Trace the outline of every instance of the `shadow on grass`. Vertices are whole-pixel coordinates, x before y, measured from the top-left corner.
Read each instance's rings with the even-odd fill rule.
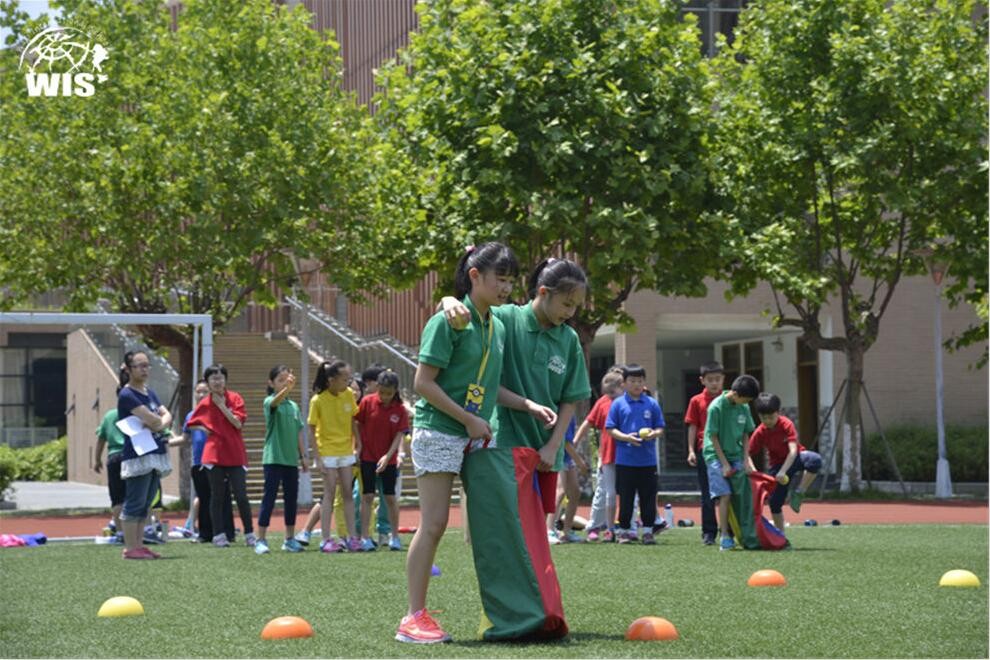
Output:
[[[504,646],[531,646],[566,647],[572,644],[600,641],[621,641],[625,639],[623,634],[611,634],[584,632],[570,632],[567,637],[557,640],[535,639],[487,641],[483,640],[475,640],[460,642],[453,642],[454,646],[470,649],[482,649],[493,645]]]

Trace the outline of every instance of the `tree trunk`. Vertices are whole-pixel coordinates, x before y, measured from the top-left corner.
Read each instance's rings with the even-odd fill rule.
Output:
[[[846,406],[841,426],[842,436],[842,465],[840,485],[840,493],[858,492],[862,489],[861,480],[862,476],[861,461],[862,435],[860,406],[863,380],[865,350],[853,343],[846,349],[847,373]]]

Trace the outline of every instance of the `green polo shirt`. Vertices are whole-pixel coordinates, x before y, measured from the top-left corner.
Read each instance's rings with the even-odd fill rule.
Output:
[[[502,368],[506,332],[504,324],[491,314],[484,321],[467,295],[462,301],[471,311],[471,323],[463,330],[452,329],[441,311],[430,318],[423,330],[419,352],[419,361],[440,369],[436,381],[443,391],[458,405],[464,406],[468,386],[476,381],[483,354],[492,332],[490,353],[480,385],[486,389],[479,416],[486,420],[491,419],[495,409]],[[421,396],[415,406],[414,428],[426,428],[465,438],[467,433],[463,425],[430,404],[425,398]]]
[[[719,460],[711,440],[711,434],[717,434],[723,452],[729,461],[742,461],[748,437],[756,429],[748,404],[734,404],[729,400],[726,392],[717,397],[709,404],[703,446],[703,454],[706,464]]]
[[[495,317],[504,323],[507,338],[501,384],[515,393],[557,411],[562,403],[574,402],[589,399],[591,392],[584,356],[577,334],[569,325],[563,325],[545,329],[541,327],[530,303],[522,306],[507,304],[493,309]],[[501,447],[524,446],[540,449],[549,441],[553,429],[545,429],[542,424],[526,412],[498,407],[497,445]],[[564,450],[562,441],[553,469],[558,472],[562,467]]]
[[[272,393],[266,397],[263,404],[266,427],[266,434],[262,461],[263,465],[272,465],[295,466],[299,463],[299,452],[298,433],[303,427],[299,405],[290,399],[285,399],[273,410],[270,405],[276,395]]]
[[[118,412],[115,407],[106,413],[101,422],[96,432],[98,439],[104,440],[107,445],[107,451],[108,457],[123,451],[125,441],[125,437],[123,433],[116,425],[118,418]]]

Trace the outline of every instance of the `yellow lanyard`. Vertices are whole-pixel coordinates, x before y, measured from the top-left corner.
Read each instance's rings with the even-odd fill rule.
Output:
[[[494,323],[494,319],[489,311],[490,316],[489,321],[489,330],[487,344],[484,339],[484,319],[479,316],[481,319],[482,330],[483,354],[476,382],[480,386],[482,377],[486,368],[491,350],[493,339]]]

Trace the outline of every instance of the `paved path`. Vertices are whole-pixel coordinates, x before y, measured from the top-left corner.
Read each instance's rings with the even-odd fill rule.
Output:
[[[16,511],[39,511],[61,509],[99,509],[108,507],[109,499],[106,487],[76,482],[37,482],[15,481],[12,485],[12,494],[8,494],[6,499],[16,503]],[[177,497],[165,496],[166,504],[176,501]]]

